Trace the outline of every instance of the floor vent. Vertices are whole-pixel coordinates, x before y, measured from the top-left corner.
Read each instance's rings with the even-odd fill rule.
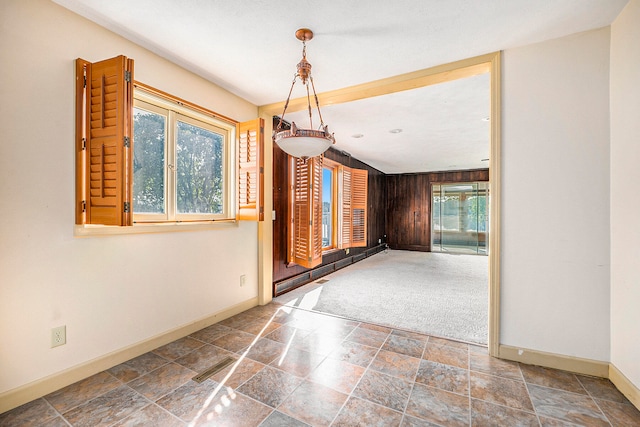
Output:
[[[321,280],[317,280],[315,283],[319,284],[323,284],[329,281],[329,279],[319,279]]]
[[[192,378],[195,382],[201,383],[210,377],[214,375],[222,370],[226,367],[235,362],[235,359],[231,357],[227,357],[210,368],[198,375]]]

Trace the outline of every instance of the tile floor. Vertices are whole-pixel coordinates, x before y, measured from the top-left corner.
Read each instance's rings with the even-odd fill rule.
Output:
[[[438,338],[351,321],[307,311],[272,304],[252,309],[1,415],[0,426],[278,426],[576,426],[640,426],[640,414],[609,381],[553,370],[493,359],[484,348]],[[193,382],[192,377],[229,356],[238,361],[202,383]]]

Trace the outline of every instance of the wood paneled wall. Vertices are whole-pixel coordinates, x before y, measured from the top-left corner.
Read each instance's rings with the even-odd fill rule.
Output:
[[[391,249],[430,251],[431,233],[431,183],[447,183],[485,181],[489,181],[489,173],[488,169],[475,170],[408,174],[385,175],[387,197],[386,206],[386,219],[387,243]]]
[[[322,266],[365,251],[377,245],[379,240],[383,241],[384,237],[386,220],[385,216],[386,198],[385,187],[386,189],[385,174],[339,151],[331,148],[325,153],[325,157],[352,168],[368,170],[368,176],[367,247],[359,248],[350,248],[348,256],[345,250],[336,250],[324,255]],[[287,223],[288,187],[288,155],[274,144],[273,157],[273,208],[276,212],[276,218],[273,222],[273,280],[274,284],[302,273],[309,270],[296,265],[287,267]]]

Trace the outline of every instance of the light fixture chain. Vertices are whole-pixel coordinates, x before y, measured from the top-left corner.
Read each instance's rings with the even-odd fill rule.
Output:
[[[305,84],[307,93],[308,113],[309,117],[310,129],[313,129],[312,112],[311,104],[310,102],[310,98],[309,85],[307,84]]]
[[[312,76],[310,76],[309,79],[311,83],[312,88],[316,104],[316,108],[317,108],[320,121],[320,127],[324,126],[324,123],[320,108],[319,103],[318,97],[316,93],[315,87]]]
[[[291,87],[284,106],[283,112],[280,118],[278,125],[276,129],[277,131],[281,130],[281,126],[283,121],[284,116],[288,107],[293,88],[296,82],[297,76],[297,72],[294,76]]]

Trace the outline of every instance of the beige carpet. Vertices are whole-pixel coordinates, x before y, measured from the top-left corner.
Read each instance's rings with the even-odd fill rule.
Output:
[[[274,299],[274,302],[411,331],[482,344],[487,344],[488,304],[488,257],[475,255],[455,255],[451,254],[389,250],[382,252]]]

